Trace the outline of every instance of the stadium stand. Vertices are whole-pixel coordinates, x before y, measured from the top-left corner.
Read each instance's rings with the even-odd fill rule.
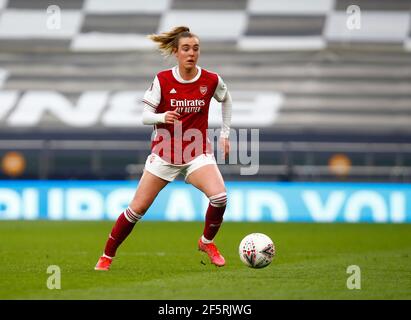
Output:
[[[186,24],[202,39],[201,66],[219,73],[228,84],[234,99],[233,128],[259,128],[259,170],[256,176],[239,176],[240,165],[221,165],[223,173],[228,179],[297,180],[411,181],[411,40],[410,36],[411,2],[403,0],[385,1],[368,0],[354,1],[361,9],[361,29],[350,30],[345,23],[352,13],[346,11],[352,2],[346,0],[284,1],[267,2],[262,0],[196,1],[177,0],[145,1],[119,0],[115,2],[91,0],[53,1],[54,7],[49,7],[49,1],[0,0],[0,157],[12,150],[21,152],[27,160],[27,168],[20,178],[65,179],[115,179],[134,178],[139,175],[149,150],[150,128],[141,126],[142,95],[158,71],[173,65],[173,59],[164,60],[145,37],[149,33],[166,30],[175,25]],[[341,154],[349,158],[347,171],[338,175],[330,166],[332,157]],[[218,106],[214,105],[210,121],[213,127],[219,126]],[[60,20],[61,28],[54,28]],[[4,171],[0,177],[8,178]]]

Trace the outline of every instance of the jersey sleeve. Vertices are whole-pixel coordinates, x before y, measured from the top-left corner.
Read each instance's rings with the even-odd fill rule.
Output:
[[[218,83],[215,92],[213,96],[218,102],[222,102],[224,100],[228,90],[226,85],[220,76],[218,76]]]
[[[156,76],[153,81],[149,89],[147,89],[145,93],[142,101],[153,108],[156,109],[159,104],[161,100],[161,90],[160,83],[157,76]]]

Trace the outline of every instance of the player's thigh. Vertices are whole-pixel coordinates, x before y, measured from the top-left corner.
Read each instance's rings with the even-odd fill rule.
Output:
[[[135,212],[140,214],[144,214],[148,209],[158,194],[168,183],[168,181],[158,177],[151,173],[146,170],[144,170],[143,174],[140,180],[136,191],[132,200],[130,204],[131,209]]]
[[[226,191],[223,178],[216,164],[207,164],[197,169],[188,175],[186,181],[194,186],[204,193],[208,197],[222,193]]]

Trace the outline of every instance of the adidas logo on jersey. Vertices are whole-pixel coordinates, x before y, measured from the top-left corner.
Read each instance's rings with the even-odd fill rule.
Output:
[[[174,94],[178,92],[173,88],[173,89],[170,90],[170,94]]]

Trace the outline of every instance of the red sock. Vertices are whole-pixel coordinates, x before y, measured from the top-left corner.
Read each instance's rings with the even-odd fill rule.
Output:
[[[109,238],[106,243],[104,253],[106,256],[113,257],[115,256],[117,249],[120,245],[126,238],[130,234],[136,223],[141,217],[140,215],[136,214],[129,208],[120,215],[110,233]]]
[[[208,240],[213,240],[219,229],[221,224],[223,221],[223,217],[226,207],[226,205],[219,207],[214,206],[210,203],[207,210],[205,220],[205,227],[203,232],[203,236]]]

